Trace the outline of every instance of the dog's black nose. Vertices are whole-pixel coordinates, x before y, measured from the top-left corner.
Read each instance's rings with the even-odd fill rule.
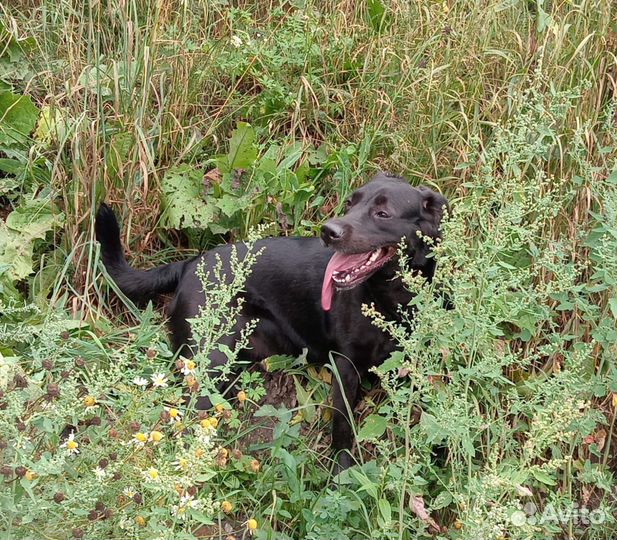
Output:
[[[322,226],[321,231],[321,237],[323,241],[327,246],[338,241],[343,237],[345,231],[343,226],[332,220]]]

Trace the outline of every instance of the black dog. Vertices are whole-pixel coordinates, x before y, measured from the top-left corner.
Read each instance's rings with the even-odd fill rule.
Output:
[[[401,178],[378,174],[368,183],[354,192],[347,202],[345,216],[327,221],[321,230],[321,238],[271,238],[257,242],[255,248],[264,248],[246,282],[242,315],[236,323],[238,333],[249,320],[257,318],[259,322],[250,339],[250,348],[242,352],[242,357],[256,362],[275,354],[298,355],[307,347],[309,361],[325,363],[332,351],[341,384],[334,377],[332,445],[338,453],[339,467],[350,467],[353,433],[348,412],[356,405],[360,379],[369,368],[383,362],[395,348],[395,343],[361,314],[361,304],[372,304],[387,317],[397,319],[400,307],[409,304],[411,296],[397,277],[397,246],[404,237],[411,267],[430,280],[436,267],[433,258],[427,258],[431,249],[419,236],[439,239],[439,225],[447,202],[444,197],[426,188],[414,188]],[[159,293],[176,292],[170,308],[170,330],[174,349],[190,356],[191,334],[187,319],[197,315],[199,307],[208,301],[195,271],[199,262],[204,261],[206,270],[215,266],[217,255],[228,266],[231,250],[231,245],[219,246],[192,260],[173,263],[145,271],[132,269],[125,260],[120,241],[119,226],[111,209],[102,203],[96,218],[96,236],[102,247],[102,258],[108,272],[126,296],[136,301],[145,301]],[[227,361],[221,352],[210,357],[211,366],[219,366]],[[233,349],[237,334],[225,337],[224,343]],[[240,243],[236,245],[240,258],[246,253],[246,247]]]

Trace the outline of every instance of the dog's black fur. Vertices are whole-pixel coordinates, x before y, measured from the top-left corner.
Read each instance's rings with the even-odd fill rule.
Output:
[[[242,352],[242,358],[257,362],[274,354],[299,355],[306,347],[309,361],[325,363],[332,351],[342,386],[333,378],[333,413],[332,446],[338,452],[339,466],[345,468],[351,465],[352,429],[348,412],[356,405],[360,380],[369,368],[383,362],[395,348],[393,341],[361,314],[361,304],[372,304],[387,317],[395,319],[399,316],[399,308],[408,304],[412,297],[396,276],[398,263],[394,256],[363,282],[352,288],[336,290],[329,312],[322,309],[321,292],[326,267],[335,251],[353,254],[373,251],[377,248],[397,246],[405,238],[411,267],[430,280],[434,272],[434,259],[429,257],[430,248],[419,236],[439,238],[439,226],[447,201],[443,196],[426,188],[414,188],[403,179],[381,173],[351,195],[344,217],[329,220],[322,228],[321,238],[270,238],[256,242],[255,249],[264,248],[246,282],[242,315],[235,324],[239,332],[250,319],[260,319],[250,339],[250,348]],[[123,293],[135,301],[145,301],[160,293],[176,292],[169,309],[171,337],[174,349],[190,356],[191,334],[187,319],[195,316],[207,297],[195,272],[199,261],[204,260],[206,270],[214,267],[217,255],[221,258],[228,274],[231,245],[219,246],[192,260],[173,263],[146,271],[136,270],[129,266],[123,254],[118,223],[110,208],[102,203],[96,218],[96,236],[101,245],[104,265]],[[219,366],[226,361],[225,355],[217,353],[211,359],[212,366]],[[225,337],[225,344],[233,348],[237,334]],[[247,251],[243,243],[235,245],[241,258]]]

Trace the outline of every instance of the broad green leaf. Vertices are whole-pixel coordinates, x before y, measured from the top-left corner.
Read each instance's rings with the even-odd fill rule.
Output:
[[[49,201],[41,200],[32,200],[23,203],[15,210],[9,214],[6,220],[6,226],[10,229],[22,233],[31,239],[38,238],[44,238],[47,231],[51,230],[55,225],[61,225],[64,221],[64,215],[54,211]]]
[[[13,146],[27,143],[29,135],[35,128],[39,113],[39,111],[32,101],[29,96],[23,96],[14,94],[10,92],[4,92],[0,94],[0,145]]]
[[[351,476],[353,476],[359,485],[358,492],[364,491],[376,500],[378,499],[378,495],[377,484],[374,482],[367,476],[360,471],[354,468],[348,470]]]
[[[391,506],[387,499],[381,497],[378,502],[379,510],[381,515],[383,519],[386,523],[390,522],[392,518]]]
[[[428,443],[438,443],[442,441],[445,437],[444,431],[442,427],[434,416],[424,411],[421,416],[420,420],[420,424],[424,430]]]
[[[215,523],[214,522],[210,516],[202,512],[191,510],[190,514],[191,518],[198,522],[203,524],[206,525],[212,525]]]
[[[548,473],[541,470],[535,469],[531,469],[531,473],[534,478],[540,482],[546,485],[550,485],[552,486],[557,484],[557,482],[552,475]]]
[[[282,422],[286,423],[290,421],[292,417],[292,412],[287,409],[284,405],[281,405],[277,408],[270,404],[264,404],[255,412],[254,416],[259,417],[266,417],[271,416],[277,418]]]
[[[239,122],[237,128],[233,131],[229,146],[229,151],[227,155],[227,165],[229,171],[236,169],[245,169],[251,166],[255,161],[257,157],[257,150],[255,144],[256,135],[254,130],[250,124],[243,122]]]
[[[204,199],[203,170],[184,164],[167,170],[161,183],[162,193],[163,213],[161,217],[161,225],[165,228],[173,228],[178,229],[194,227],[206,228],[213,219],[215,210],[214,205],[206,203]]]
[[[295,357],[287,355],[272,355],[264,360],[262,363],[267,372],[274,372],[283,370],[291,367],[295,360]]]
[[[387,427],[387,419],[377,414],[372,414],[367,417],[358,433],[358,438],[360,441],[368,439],[377,438],[383,435]]]
[[[217,474],[213,471],[206,471],[208,472],[201,473],[195,476],[195,481],[200,482],[206,482],[212,479]]]
[[[33,36],[17,39],[12,32],[7,30],[5,25],[0,21],[0,79],[5,79],[0,81],[0,91],[10,90],[12,82],[25,79],[30,72],[30,64],[25,57],[25,52],[33,49],[37,45]]]
[[[553,19],[550,14],[546,12],[543,8],[544,4],[544,0],[537,0],[537,8],[538,12],[537,19],[537,32],[542,33],[553,24]]]
[[[107,97],[112,94],[113,78],[112,69],[105,64],[99,64],[94,66],[90,66],[83,70],[78,81],[80,85],[90,90],[90,91],[103,97]]]
[[[303,148],[302,143],[296,142],[285,150],[285,155],[279,164],[279,169],[292,169],[293,167],[301,157],[303,153]]]
[[[19,38],[18,40],[13,33],[7,29],[5,24],[0,20],[0,58],[7,58],[9,62],[14,63],[22,62],[24,58],[24,52],[33,49],[36,43],[34,37]]]
[[[27,277],[33,270],[32,261],[34,240],[44,238],[46,233],[54,227],[62,224],[64,220],[64,215],[54,211],[50,201],[40,200],[31,200],[24,203],[7,216],[6,222],[0,222],[0,264],[5,268],[4,275],[16,281]]]
[[[272,457],[279,458],[284,465],[291,471],[296,471],[298,467],[298,463],[295,457],[289,452],[283,448],[276,447],[272,449]]]
[[[128,132],[121,132],[114,135],[112,138],[106,158],[107,167],[111,174],[117,175],[119,174],[123,163],[125,163],[128,157],[130,150],[134,143],[134,136]]]
[[[474,457],[475,455],[475,448],[472,441],[469,436],[466,434],[461,438],[461,444],[466,454],[470,457]]]
[[[0,299],[4,300],[5,302],[10,300],[17,301],[21,298],[21,296],[14,283],[14,279],[8,274],[12,269],[10,265],[0,263]],[[1,240],[1,229],[0,227],[0,242]]]
[[[404,353],[400,351],[394,351],[387,360],[382,363],[378,368],[380,372],[385,373],[392,371],[401,367],[405,359]]]
[[[22,172],[24,168],[24,164],[20,160],[11,158],[0,158],[0,170],[9,174],[16,175]]]
[[[435,498],[432,503],[431,506],[433,510],[437,510],[448,506],[452,503],[453,499],[452,495],[446,491],[441,491]]]
[[[216,199],[216,207],[220,209],[225,216],[230,217],[234,216],[238,212],[244,210],[249,207],[251,202],[249,197],[245,196],[241,197],[237,197],[229,194],[224,194],[220,199]]]
[[[33,136],[38,141],[48,144],[52,142],[61,140],[66,136],[67,128],[67,123],[61,111],[56,107],[46,105],[41,110],[39,121]]]
[[[32,242],[26,236],[14,231],[11,231],[4,223],[0,223],[0,265],[6,265],[5,275],[15,281],[20,280],[28,276],[33,270],[32,264],[33,248]]]

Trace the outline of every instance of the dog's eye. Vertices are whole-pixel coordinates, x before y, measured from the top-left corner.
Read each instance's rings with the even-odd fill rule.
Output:
[[[375,216],[385,219],[390,218],[390,215],[386,212],[382,210],[381,211],[377,211],[375,214]]]

